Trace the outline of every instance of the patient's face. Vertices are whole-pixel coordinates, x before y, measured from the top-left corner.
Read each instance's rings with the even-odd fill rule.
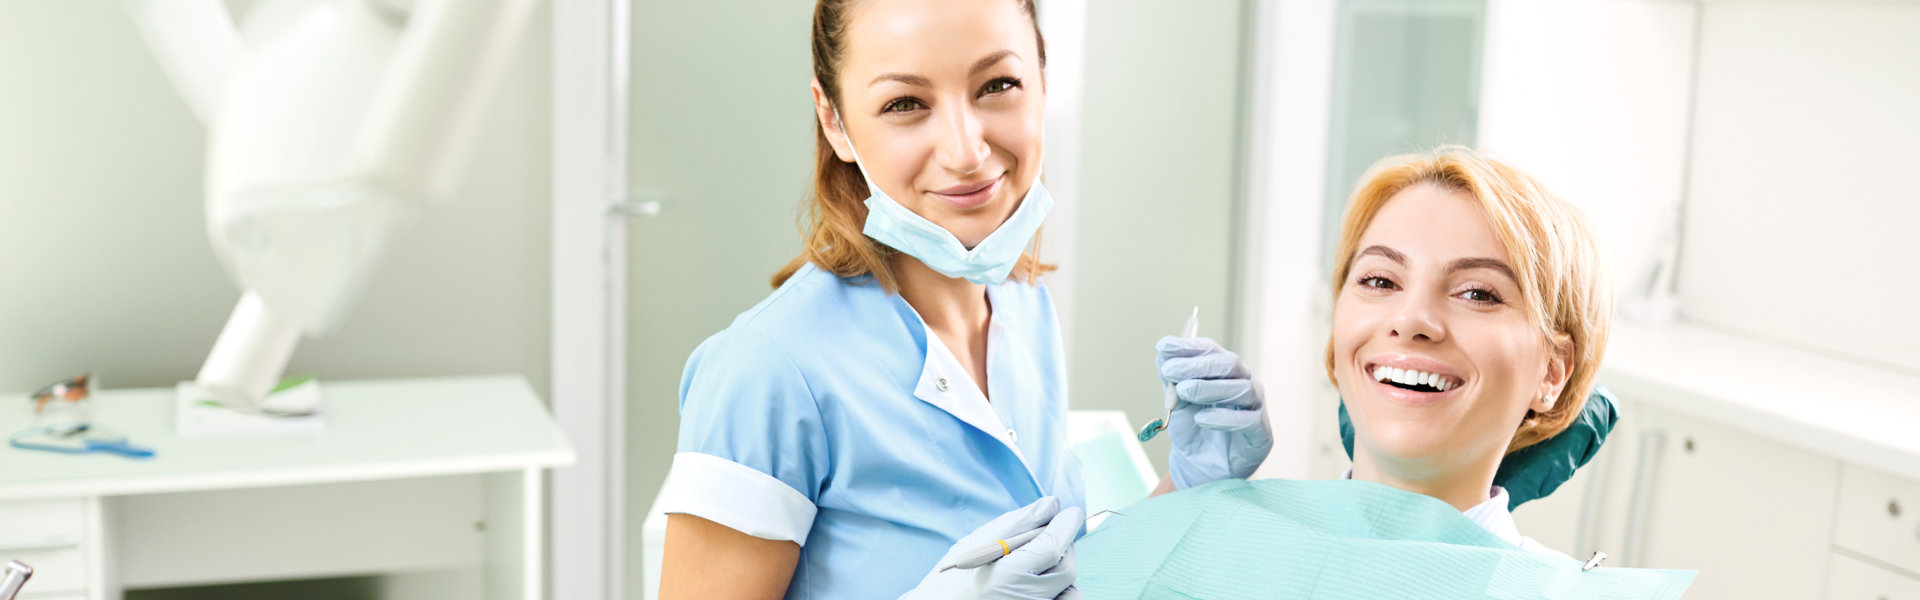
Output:
[[[1334,372],[1356,427],[1356,472],[1364,460],[1403,479],[1419,480],[1446,477],[1462,470],[1497,464],[1528,408],[1543,410],[1550,348],[1528,315],[1509,257],[1471,196],[1429,184],[1406,188],[1387,201],[1362,235],[1348,278],[1342,283],[1333,314]]]

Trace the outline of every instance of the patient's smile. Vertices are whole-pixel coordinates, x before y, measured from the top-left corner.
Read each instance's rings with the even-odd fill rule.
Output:
[[[1457,378],[1413,369],[1404,369],[1387,366],[1374,366],[1369,374],[1377,381],[1402,389],[1423,392],[1445,392],[1456,387],[1461,383]]]

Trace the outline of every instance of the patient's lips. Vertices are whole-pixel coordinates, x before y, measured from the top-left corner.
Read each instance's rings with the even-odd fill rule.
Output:
[[[1443,363],[1422,357],[1399,354],[1378,356],[1364,366],[1365,371],[1374,382],[1376,390],[1388,397],[1411,403],[1424,403],[1435,402],[1449,396],[1464,384],[1465,380],[1454,370]]]

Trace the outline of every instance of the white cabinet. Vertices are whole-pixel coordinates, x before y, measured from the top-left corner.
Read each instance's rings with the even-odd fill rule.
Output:
[[[330,383],[326,393],[329,421],[323,434],[238,436],[217,439],[182,437],[173,430],[173,388],[96,391],[93,415],[157,450],[152,460],[131,461],[105,456],[77,456],[0,448],[0,559],[16,558],[36,568],[21,597],[39,600],[71,596],[117,600],[123,588],[151,588],[369,574],[454,575],[458,580],[429,597],[540,598],[544,596],[544,469],[572,462],[572,449],[530,386],[518,375]],[[28,411],[0,410],[0,431],[24,430],[32,417]]]
[[[1832,557],[1829,582],[1826,591],[1825,600],[1911,600],[1920,599],[1920,580],[1836,552]]]
[[[1920,483],[1868,468],[1849,465],[1842,469],[1838,507],[1835,514],[1834,548],[1826,596],[1826,600],[1920,600]]]
[[[1691,418],[1640,405],[1639,440],[1658,440],[1635,446],[1646,455],[1635,460],[1635,470],[1649,469],[1653,477],[1639,480],[1651,484],[1635,491],[1643,496],[1641,518],[1629,520],[1625,550],[1632,566],[1697,569],[1701,572],[1688,594],[1689,599],[1818,598],[1824,589],[1840,470],[1837,460]]]
[[[1835,518],[1835,546],[1910,573],[1920,573],[1920,482],[1908,481],[1874,470],[1850,465],[1843,469],[1839,505]]]
[[[1633,393],[1617,387],[1622,420],[1596,459],[1550,497],[1524,506],[1514,514],[1521,530],[1542,543],[1582,559],[1597,549],[1610,555],[1604,566],[1700,570],[1686,597],[1692,600],[1768,598],[1818,599],[1826,585],[1841,467],[1838,460],[1631,400]]]
[[[1545,544],[1584,559],[1595,548],[1610,554],[1609,565],[1700,570],[1686,597],[1692,600],[1763,598],[1823,598],[1829,600],[1920,600],[1920,482],[1848,463],[1790,441],[1760,436],[1655,406],[1616,385],[1622,396],[1620,423],[1595,461],[1549,498],[1525,506],[1514,515],[1523,531]]]
[[[33,595],[23,593],[23,597],[35,598],[39,595],[68,595],[85,596],[88,591],[88,562],[86,554],[88,535],[87,503],[83,498],[0,502],[0,561],[17,560],[34,567],[34,574],[27,588]]]

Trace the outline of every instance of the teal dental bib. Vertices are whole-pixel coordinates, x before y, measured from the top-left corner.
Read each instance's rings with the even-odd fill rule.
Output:
[[[1078,586],[1087,599],[1147,598],[1152,599],[1424,599],[1575,600],[1679,598],[1697,572],[1600,567],[1583,572],[1581,563],[1565,556],[1521,549],[1496,537],[1444,502],[1427,496],[1365,481],[1271,480],[1225,480],[1148,500],[1126,508],[1076,543]]]

